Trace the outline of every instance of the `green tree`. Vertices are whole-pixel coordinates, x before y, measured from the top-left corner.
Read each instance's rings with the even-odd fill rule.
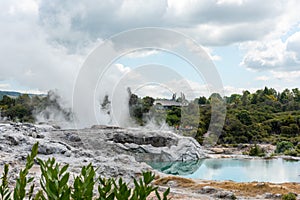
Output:
[[[111,102],[110,101],[108,95],[105,95],[101,104],[101,109],[103,110],[107,110],[108,109]]]
[[[7,105],[5,106],[11,107],[15,105],[15,99],[8,97],[10,96],[4,95],[1,101],[0,102],[1,107],[2,106]]]
[[[277,143],[275,153],[283,153],[288,150],[290,150],[294,148],[294,145],[290,142],[286,141],[282,141],[282,142]]]
[[[292,136],[293,135],[293,131],[291,127],[287,126],[282,126],[280,127],[281,133],[283,136]]]
[[[242,123],[245,125],[250,125],[252,124],[252,120],[250,115],[248,111],[247,110],[244,110],[240,111],[237,115],[237,117],[241,122]]]
[[[148,113],[153,105],[154,101],[155,101],[154,98],[147,96],[142,99],[143,105],[143,113]]]
[[[300,102],[300,90],[297,88],[296,88],[292,89],[293,94],[294,98],[294,99],[296,102]]]
[[[241,98],[242,96],[238,94],[233,94],[227,99],[227,103],[232,104],[230,103],[235,103],[233,104],[237,105],[241,103]]]
[[[242,104],[244,106],[248,105],[249,103],[250,105],[250,92],[246,90],[247,91],[243,91],[243,94],[241,98]]]
[[[286,104],[293,99],[293,96],[289,89],[286,89],[281,93],[279,99],[280,97],[280,102],[284,104]]]
[[[31,99],[28,94],[23,94],[19,96],[16,100],[16,104],[29,105],[31,103]]]
[[[198,98],[198,104],[201,105],[208,103],[207,102],[207,98],[204,96],[202,96]]]

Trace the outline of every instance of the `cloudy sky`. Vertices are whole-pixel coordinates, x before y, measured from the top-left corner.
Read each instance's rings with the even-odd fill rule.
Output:
[[[296,0],[187,0],[153,0],[149,1],[135,0],[87,0],[83,1],[63,0],[10,0],[0,2],[0,72],[0,90],[9,90],[33,92],[44,92],[50,89],[57,89],[63,91],[71,91],[82,66],[91,52],[109,38],[116,34],[131,29],[147,27],[160,27],[178,32],[191,38],[201,45],[214,63],[223,83],[225,94],[239,93],[245,90],[254,91],[265,86],[272,87],[278,90],[300,87],[300,3]],[[144,84],[136,85],[135,91],[141,95],[168,96],[176,87],[183,91],[192,88],[197,95],[205,94],[206,82],[194,72],[189,63],[168,52],[150,49],[124,55],[112,62],[111,67],[105,75],[111,82],[120,81],[126,72],[132,75],[139,66],[152,64],[164,66],[175,71],[180,77],[166,78],[163,84],[149,84],[151,80]],[[165,37],[158,37],[156,43],[167,43]],[[163,69],[159,74],[162,78]]]

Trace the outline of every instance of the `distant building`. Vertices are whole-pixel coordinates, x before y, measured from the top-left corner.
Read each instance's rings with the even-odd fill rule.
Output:
[[[181,102],[177,102],[172,100],[163,99],[161,100],[156,100],[154,101],[154,105],[159,106],[161,106],[165,108],[171,108],[172,106],[181,107],[182,105],[182,103]]]
[[[182,92],[181,95],[181,99],[176,101],[176,93],[174,94],[173,95],[171,100],[167,99],[156,99],[153,104],[153,105],[157,106],[157,108],[165,109],[169,109],[174,106],[177,107],[187,106],[188,105],[188,101],[185,98],[184,94]]]

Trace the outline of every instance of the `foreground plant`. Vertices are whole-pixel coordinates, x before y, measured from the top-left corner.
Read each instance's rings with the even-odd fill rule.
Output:
[[[77,176],[74,181],[73,188],[74,189],[71,195],[71,197],[75,200],[91,200],[93,197],[93,191],[95,183],[95,178],[96,174],[93,166],[92,165],[92,164],[87,165],[89,166],[85,166],[81,169],[81,173],[80,176]]]
[[[27,176],[34,163],[34,159],[36,156],[38,152],[38,143],[35,143],[33,146],[31,153],[27,156],[26,161],[27,161],[24,169],[22,170],[20,170],[19,176],[17,179],[15,187],[13,196],[14,200],[22,200],[25,198],[26,194],[26,185],[34,181],[34,177],[32,177],[28,178]],[[28,193],[29,199],[33,198],[32,197],[33,192],[34,188],[34,184],[32,184]]]
[[[11,200],[11,196],[13,196],[13,200],[21,200],[25,199],[44,200],[90,200],[94,199],[101,200],[146,200],[149,195],[154,192],[158,200],[168,200],[168,195],[171,189],[168,189],[163,193],[161,197],[158,191],[158,187],[155,187],[151,184],[155,177],[152,172],[143,172],[142,177],[138,180],[134,179],[134,188],[130,188],[122,178],[117,180],[112,178],[108,179],[100,177],[96,178],[96,172],[92,164],[82,167],[80,175],[74,177],[74,181],[71,187],[69,181],[70,173],[67,171],[69,166],[68,164],[63,166],[56,162],[55,158],[50,158],[45,161],[37,159],[40,166],[41,174],[40,182],[42,189],[35,192],[34,177],[28,177],[28,174],[34,163],[34,160],[38,152],[38,142],[33,147],[31,153],[27,157],[27,161],[24,169],[20,171],[19,176],[16,181],[16,184],[13,191],[13,195],[9,188],[8,177],[9,166],[5,164],[3,174],[1,178],[0,193],[0,200]],[[98,186],[98,194],[93,194],[96,183]],[[28,190],[27,185],[32,183]]]
[[[151,184],[155,177],[153,173],[149,172],[144,172],[143,171],[142,176],[139,180],[134,179],[134,183],[135,187],[132,189],[128,187],[128,185],[120,178],[117,183],[114,179],[109,179],[101,178],[99,179],[99,183],[98,190],[100,195],[98,199],[99,200],[115,200],[113,199],[120,200],[146,200],[149,195],[153,192],[155,192],[156,197],[160,200],[168,200],[168,196],[170,191],[170,187],[162,194],[162,198],[158,191],[158,187],[155,187]]]
[[[47,161],[43,161],[39,158],[38,160],[42,174],[41,181],[40,179],[41,186],[45,193],[48,198],[48,199],[55,200],[65,200],[70,199],[71,191],[71,190],[67,183],[68,183],[69,179],[69,173],[66,172],[68,167],[68,165],[61,167],[60,168],[60,164],[56,163],[55,159],[54,158],[50,159],[50,157]]]
[[[8,186],[8,177],[9,165],[7,164],[4,165],[4,169],[3,176],[1,177],[0,194],[0,199],[3,200],[9,200],[10,198],[11,193]]]

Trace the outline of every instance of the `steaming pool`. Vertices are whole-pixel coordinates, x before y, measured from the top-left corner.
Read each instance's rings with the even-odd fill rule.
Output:
[[[233,159],[226,158],[222,159],[204,159],[196,161],[180,162],[150,162],[148,163],[151,167],[167,174],[177,175],[188,178],[200,179],[209,180],[231,180],[237,182],[250,182],[254,181],[265,182],[279,183],[288,182],[295,182],[300,183],[300,161],[290,161],[279,158],[280,159]]]

